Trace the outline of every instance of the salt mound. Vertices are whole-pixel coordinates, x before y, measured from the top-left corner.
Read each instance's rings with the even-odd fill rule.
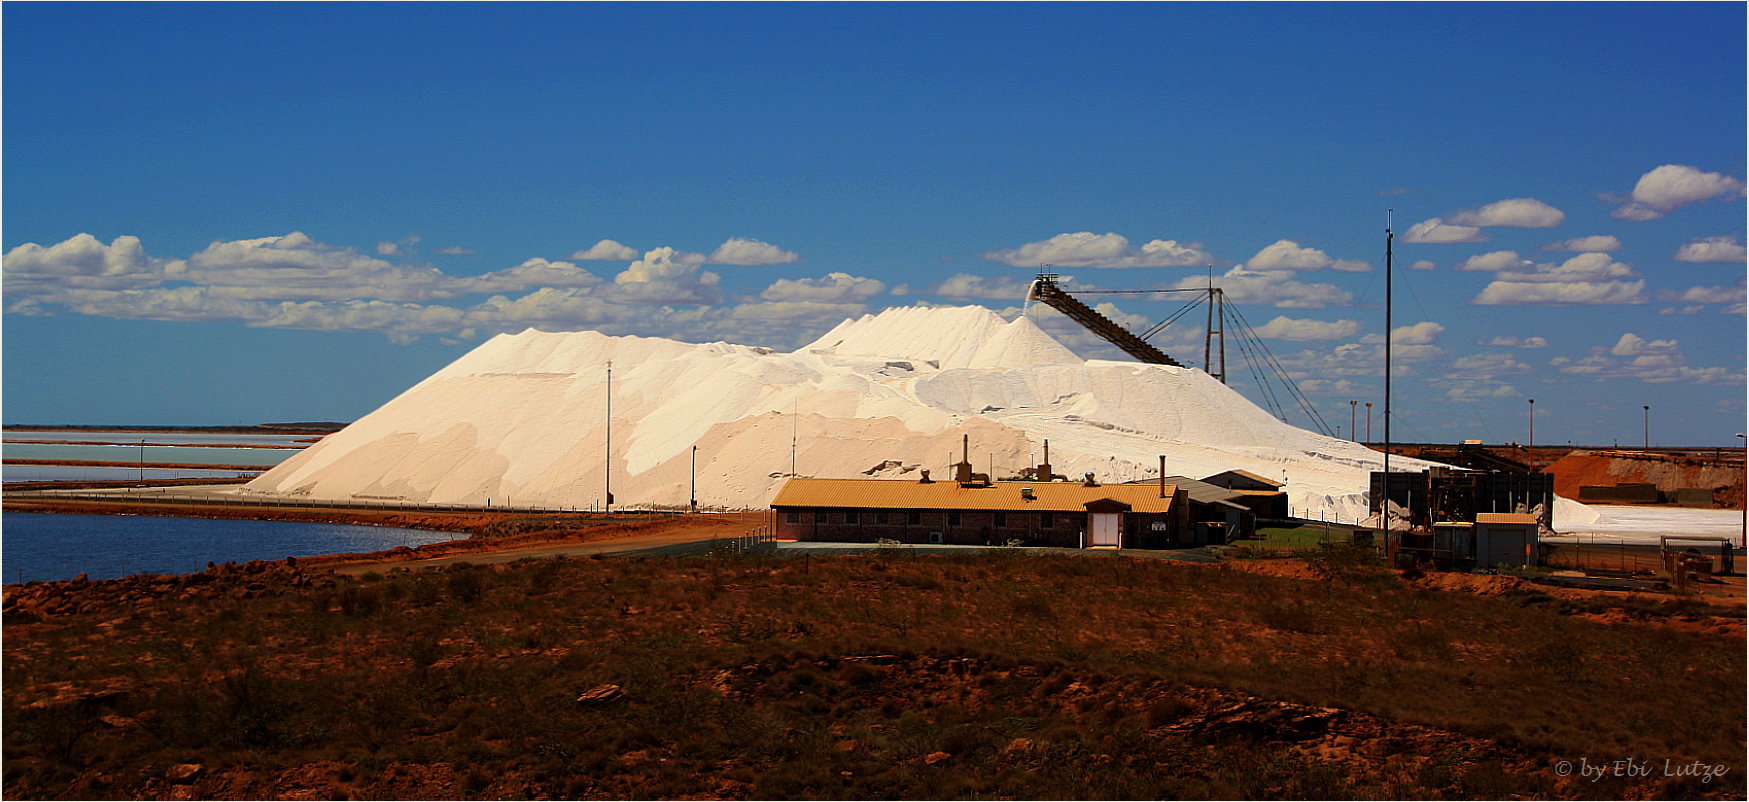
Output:
[[[973,467],[1003,478],[1039,462],[1047,439],[1055,472],[1078,478],[1088,471],[1111,483],[1156,476],[1162,453],[1169,473],[1199,477],[1236,469],[1287,482],[1295,512],[1350,522],[1364,515],[1368,473],[1382,468],[1382,455],[1363,446],[1288,426],[1198,369],[1080,359],[1024,317],[1009,322],[981,307],[935,308],[912,307],[847,321],[793,354],[723,343],[691,344],[661,339],[531,331],[493,338],[378,409],[250,482],[242,492],[321,499],[393,499],[413,502],[599,508],[610,480],[617,504],[685,505],[692,496],[696,458],[696,500],[709,507],[764,507],[790,474],[834,478],[915,476],[920,467],[943,474],[960,458],[962,434],[971,436]],[[611,441],[607,417],[609,360],[612,364]],[[1392,466],[1413,471],[1427,464],[1400,458]]]

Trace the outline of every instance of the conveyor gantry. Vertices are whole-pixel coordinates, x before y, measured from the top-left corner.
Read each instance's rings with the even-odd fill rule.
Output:
[[[1053,274],[1040,274],[1029,289],[1028,299],[1042,302],[1061,312],[1087,329],[1143,362],[1181,367],[1185,366],[1139,337],[1073,297],[1058,286]]]

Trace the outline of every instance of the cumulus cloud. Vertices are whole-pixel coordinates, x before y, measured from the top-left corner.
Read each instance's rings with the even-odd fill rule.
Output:
[[[1522,340],[1512,336],[1496,336],[1496,337],[1477,339],[1477,345],[1504,347],[1514,347],[1531,349],[1548,347],[1547,339],[1540,337],[1530,337]]]
[[[1262,249],[1247,262],[1245,268],[1255,271],[1316,270],[1328,268],[1346,272],[1365,272],[1373,268],[1365,261],[1333,259],[1321,250],[1309,247],[1302,247],[1292,240],[1283,239]]]
[[[1695,263],[1728,263],[1745,261],[1745,247],[1733,236],[1721,236],[1695,239],[1683,244],[1674,258],[1679,261]]]
[[[635,261],[638,257],[638,251],[611,239],[603,239],[589,248],[577,251],[567,258],[577,260],[628,261]]]
[[[1647,303],[1644,281],[1626,281],[1637,276],[1628,264],[1614,261],[1604,253],[1584,253],[1559,264],[1538,264],[1530,271],[1501,271],[1470,303],[1477,305],[1562,305],[1569,306]]]
[[[1260,337],[1301,342],[1330,341],[1352,337],[1360,331],[1360,324],[1356,321],[1349,320],[1327,321],[1290,319],[1284,316],[1278,316],[1254,331]]]
[[[1229,302],[1241,304],[1264,304],[1286,309],[1320,309],[1332,306],[1349,306],[1355,301],[1352,294],[1331,284],[1320,283],[1310,284],[1298,281],[1293,271],[1252,271],[1241,265],[1233,268],[1221,276],[1218,284]],[[1187,277],[1172,284],[1177,289],[1196,289],[1206,287],[1207,279],[1200,277]]]
[[[1391,342],[1393,346],[1404,345],[1411,346],[1435,344],[1444,331],[1444,326],[1428,320],[1414,325],[1391,330]],[[1371,334],[1362,338],[1360,342],[1364,344],[1382,344],[1384,340],[1383,335]]]
[[[63,289],[76,288],[116,290],[149,286],[163,280],[161,262],[148,258],[139,239],[131,236],[120,236],[107,246],[89,234],[81,233],[63,242],[47,247],[32,243],[19,245],[0,257],[1,286],[7,296],[50,294]]]
[[[165,278],[206,286],[231,297],[261,300],[343,300],[356,298],[395,301],[415,301],[458,297],[463,291],[441,272],[429,267],[395,265],[349,248],[320,243],[299,231],[284,236],[217,242],[183,260],[166,264]]]
[[[1467,379],[1488,378],[1497,376],[1528,373],[1532,370],[1531,366],[1516,360],[1512,355],[1504,353],[1489,353],[1461,357],[1450,362],[1451,372],[1447,374],[1447,378],[1463,378]]]
[[[1423,244],[1446,244],[1484,242],[1490,238],[1477,227],[1448,224],[1438,218],[1432,218],[1412,226],[1406,234],[1404,239],[1406,243]]]
[[[603,279],[568,262],[552,262],[539,258],[532,258],[517,266],[467,279],[457,279],[457,285],[465,287],[468,294],[520,291],[536,287],[586,287],[602,283]]]
[[[1651,383],[1741,384],[1744,380],[1743,372],[1722,367],[1696,368],[1688,366],[1676,340],[1650,340],[1630,332],[1622,335],[1613,345],[1593,347],[1588,356],[1578,360],[1560,356],[1550,361],[1550,365],[1562,373],[1600,379],[1618,378],[1635,379]]]
[[[602,288],[607,297],[622,302],[656,304],[714,305],[721,302],[720,277],[714,273],[697,269],[705,261],[702,255],[678,251],[668,246],[647,251],[642,259],[634,262],[614,278],[613,284]]]
[[[1454,269],[1461,271],[1499,271],[1527,267],[1532,263],[1522,258],[1515,251],[1496,251],[1471,257],[1457,264]]]
[[[476,253],[475,251],[456,246],[447,246],[442,248],[436,249],[433,253],[444,255],[463,255]]]
[[[732,238],[721,245],[706,258],[707,263],[740,266],[772,265],[794,263],[801,257],[797,254],[758,240],[737,237]]]
[[[770,302],[806,302],[822,304],[860,304],[868,298],[885,292],[885,284],[877,280],[852,276],[841,272],[834,272],[821,279],[779,279],[759,294],[761,299]]]
[[[1564,222],[1565,216],[1563,212],[1533,198],[1513,198],[1492,203],[1476,209],[1459,211],[1450,216],[1449,222],[1455,226],[1548,228],[1557,226]]]
[[[1417,260],[1409,265],[1409,270],[1428,271],[1437,269],[1437,265],[1433,261],[1422,259],[1424,260]]]
[[[1629,202],[1611,212],[1611,217],[1632,221],[1645,221],[1661,218],[1687,205],[1716,198],[1728,200],[1743,196],[1745,189],[1744,183],[1737,178],[1720,173],[1703,172],[1692,166],[1666,164],[1660,166],[1641,176],[1631,193]]]
[[[1745,285],[1741,280],[1734,286],[1695,286],[1682,291],[1662,290],[1658,292],[1658,300],[1668,302],[1682,302],[1694,304],[1741,304],[1745,299]]]
[[[1025,298],[1030,282],[1019,281],[1010,276],[984,277],[961,273],[951,276],[935,288],[934,294],[952,299],[979,299],[1020,300]]]
[[[1061,234],[1044,241],[1029,243],[1017,248],[992,251],[980,255],[985,259],[1017,267],[1035,268],[1046,264],[1057,267],[1127,268],[1148,267],[1187,267],[1208,265],[1216,260],[1197,243],[1181,243],[1175,240],[1154,239],[1138,248],[1130,246],[1128,239],[1115,233],[1100,235],[1085,231]]]
[[[1594,252],[1608,253],[1621,249],[1622,245],[1618,238],[1612,235],[1595,235],[1591,236],[1576,238],[1549,243],[1539,246],[1538,250],[1547,251]]]

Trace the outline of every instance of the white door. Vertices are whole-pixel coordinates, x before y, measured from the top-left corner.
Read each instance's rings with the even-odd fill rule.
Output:
[[[1120,513],[1091,513],[1092,522],[1089,547],[1104,547],[1115,548],[1119,546],[1120,520]]]

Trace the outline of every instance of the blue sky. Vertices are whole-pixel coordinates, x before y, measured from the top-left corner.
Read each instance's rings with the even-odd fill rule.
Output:
[[[1744,428],[1745,10],[1741,4],[504,4],[6,4],[3,22],[3,418],[6,423],[204,424],[356,419],[496,333],[534,327],[796,348],[848,317],[911,304],[979,304],[1012,314],[1042,262],[1075,289],[1155,289],[1215,279],[1331,425],[1349,429],[1348,401],[1383,403],[1384,235],[1388,209],[1395,233],[1394,440],[1526,440],[1533,397],[1537,443],[1640,444],[1648,405],[1654,445],[1731,445]],[[1182,305],[1117,295],[1086,297],[1124,324],[1145,329]],[[1038,321],[1084,357],[1124,358],[1062,317]],[[1168,353],[1200,359],[1202,324],[1195,313],[1154,340]],[[1262,400],[1230,345],[1231,384]]]

